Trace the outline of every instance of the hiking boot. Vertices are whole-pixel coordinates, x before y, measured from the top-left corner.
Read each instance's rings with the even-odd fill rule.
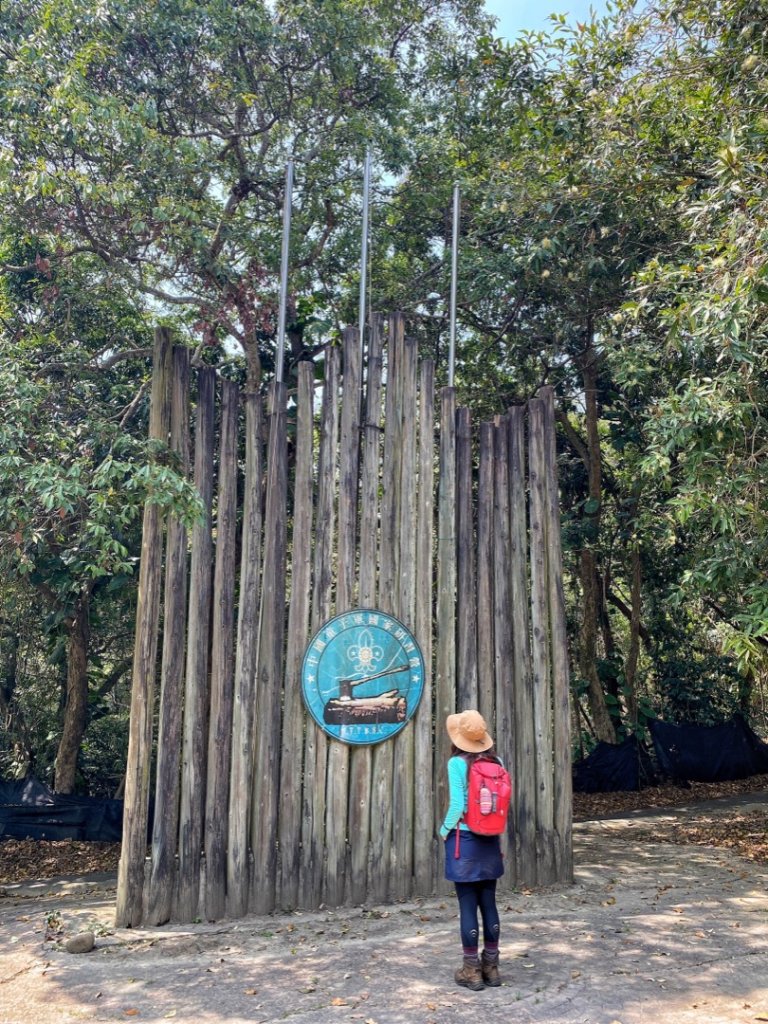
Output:
[[[498,967],[498,959],[490,960],[483,954],[481,962],[481,970],[482,978],[485,984],[491,987],[499,987],[501,983]]]
[[[484,989],[483,977],[480,963],[469,961],[465,959],[463,966],[455,972],[455,980],[458,985],[468,988],[473,991],[479,991]]]

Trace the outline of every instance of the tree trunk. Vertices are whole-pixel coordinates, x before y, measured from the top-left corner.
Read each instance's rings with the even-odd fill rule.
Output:
[[[585,398],[586,424],[586,465],[589,483],[585,528],[585,541],[580,554],[580,575],[583,597],[583,615],[580,642],[579,662],[581,674],[588,683],[588,699],[597,739],[615,743],[616,737],[614,725],[609,714],[602,685],[596,668],[598,635],[602,601],[595,547],[599,537],[602,494],[602,473],[597,394],[598,378],[598,356],[593,347],[591,323],[587,332],[587,347],[580,362]]]
[[[602,685],[596,667],[599,605],[597,591],[597,577],[594,551],[586,546],[580,553],[580,574],[583,597],[583,607],[579,654],[579,666],[582,677],[588,682],[587,697],[596,738],[613,744],[616,739],[615,730],[608,710]]]
[[[62,733],[55,764],[55,779],[54,788],[57,793],[69,794],[74,791],[77,761],[87,722],[88,690],[87,681],[87,668],[90,633],[89,611],[90,593],[86,593],[78,599],[73,617],[68,624],[69,630],[67,673],[67,688]]]
[[[622,724],[621,711],[621,691],[619,667],[619,662],[614,634],[605,596],[610,586],[609,569],[605,576],[599,575],[596,581],[596,590],[598,602],[598,617],[603,643],[603,670],[601,674],[601,681],[604,692],[613,699],[609,705],[608,710],[615,729],[619,730]]]
[[[642,580],[640,552],[639,547],[635,546],[632,552],[631,561],[631,600],[630,641],[629,650],[625,666],[626,695],[629,718],[634,731],[638,728],[639,711],[636,684],[636,676],[640,642],[641,616],[641,586]]]
[[[14,777],[23,778],[31,768],[33,755],[23,714],[14,702],[14,697],[16,691],[20,637],[17,630],[10,629],[5,635],[9,649],[0,684],[0,714],[2,718],[0,725],[6,732],[12,746],[14,762]]]

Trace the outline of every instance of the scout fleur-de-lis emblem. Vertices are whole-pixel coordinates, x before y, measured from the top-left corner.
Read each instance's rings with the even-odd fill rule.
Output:
[[[376,670],[383,656],[383,648],[375,643],[371,633],[368,629],[363,629],[359,635],[359,642],[349,648],[349,658],[354,664],[355,671],[362,673],[368,673]]]

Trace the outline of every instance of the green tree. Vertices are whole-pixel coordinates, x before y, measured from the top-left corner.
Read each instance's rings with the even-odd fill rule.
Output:
[[[663,89],[670,73],[687,85],[687,100],[710,143],[685,188],[684,220],[687,244],[675,258],[655,261],[640,280],[628,330],[642,335],[650,360],[675,368],[675,386],[656,403],[648,423],[649,445],[645,466],[648,476],[667,490],[670,511],[696,550],[680,585],[699,599],[709,614],[726,625],[727,645],[737,653],[747,676],[763,664],[768,643],[766,504],[763,464],[768,437],[766,416],[768,259],[764,237],[768,213],[766,166],[768,67],[765,57],[768,17],[763,4],[736,0],[714,4],[671,4],[661,10],[660,24],[674,28],[674,63],[653,66],[656,88]]]
[[[74,788],[78,752],[88,719],[88,667],[94,601],[118,601],[137,561],[141,511],[146,497],[192,518],[199,507],[192,488],[141,439],[146,424],[145,391],[149,368],[144,346],[149,331],[135,312],[102,288],[84,257],[54,270],[38,250],[36,270],[7,277],[0,298],[0,399],[5,410],[0,432],[0,557],[5,577],[34,590],[45,611],[41,631],[64,639],[66,689],[56,763],[55,789],[68,793]]]
[[[441,0],[425,6],[412,0],[263,2],[116,0],[96,8],[89,0],[22,1],[3,11],[0,113],[8,134],[0,166],[0,209],[13,231],[49,240],[49,262],[61,264],[82,251],[92,254],[113,286],[182,311],[201,344],[215,344],[226,336],[242,344],[254,383],[272,359],[284,165],[289,153],[297,160],[292,290],[308,308],[332,306],[340,283],[356,264],[360,225],[355,213],[363,151],[372,144],[385,171],[396,171],[408,159],[410,119],[429,86],[433,54],[468,42],[471,28],[482,21],[480,0]],[[306,317],[298,316],[291,338],[300,355]]]

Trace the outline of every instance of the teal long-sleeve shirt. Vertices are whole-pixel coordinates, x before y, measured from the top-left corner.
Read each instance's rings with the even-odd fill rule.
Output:
[[[450,758],[447,764],[447,770],[449,790],[449,805],[440,830],[440,837],[445,838],[451,830],[456,827],[467,808],[468,774],[468,768],[466,760],[458,755]],[[462,823],[458,826],[466,832],[467,826]]]

